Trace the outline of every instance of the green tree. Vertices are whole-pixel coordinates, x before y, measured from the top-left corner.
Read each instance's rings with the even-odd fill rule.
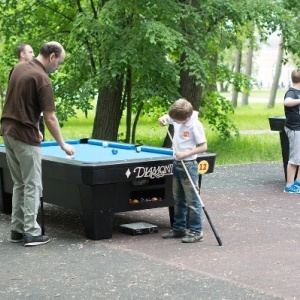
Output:
[[[181,96],[186,97],[223,136],[229,137],[231,131],[236,129],[227,117],[227,113],[233,110],[232,104],[217,93],[215,86],[220,79],[232,82],[236,79],[231,70],[219,60],[220,54],[234,45],[239,35],[244,34],[248,39],[250,31],[240,29],[253,22],[263,38],[280,27],[287,28],[282,17],[283,2],[264,0],[241,1],[231,0],[177,0],[149,0],[145,1],[129,0],[105,0],[101,1],[85,0],[44,0],[28,1],[9,0],[0,5],[2,37],[5,57],[11,56],[17,43],[27,41],[36,49],[44,41],[57,40],[65,46],[68,55],[61,71],[53,76],[58,115],[62,122],[75,115],[78,108],[88,114],[96,98],[96,114],[92,134],[94,138],[113,140],[118,138],[120,120],[125,112],[127,128],[125,140],[135,142],[135,132],[139,116],[144,113],[155,117],[167,108],[174,99]],[[243,78],[238,78],[236,85],[237,89],[241,89]],[[11,67],[15,61],[9,60],[6,66]]]

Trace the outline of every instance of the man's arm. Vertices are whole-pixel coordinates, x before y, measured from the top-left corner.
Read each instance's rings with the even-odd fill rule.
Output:
[[[57,142],[60,145],[61,149],[65,151],[67,155],[73,155],[75,151],[73,146],[70,145],[66,143],[65,142],[62,136],[60,128],[59,123],[55,114],[53,111],[44,111],[43,114],[45,123],[49,131],[54,138]]]

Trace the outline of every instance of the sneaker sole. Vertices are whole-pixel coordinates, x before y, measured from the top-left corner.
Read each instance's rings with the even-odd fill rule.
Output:
[[[170,239],[175,238],[176,239],[185,237],[187,235],[183,235],[181,236],[162,236],[162,238],[166,239]]]
[[[283,190],[284,193],[296,194],[300,194],[300,190],[299,192],[295,192]]]
[[[45,244],[50,242],[50,238],[49,240],[42,242],[32,242],[24,243],[24,245],[25,247],[30,246],[35,246]]]
[[[203,238],[196,240],[192,240],[188,241],[190,240],[184,240],[183,238],[182,243],[194,243],[201,242],[205,239]]]
[[[10,240],[11,243],[18,243],[23,242],[23,239],[19,239],[21,240]]]
[[[167,232],[165,236],[163,233],[162,238],[166,239],[175,238],[184,238],[186,235],[186,233],[184,233],[173,235],[168,235]]]

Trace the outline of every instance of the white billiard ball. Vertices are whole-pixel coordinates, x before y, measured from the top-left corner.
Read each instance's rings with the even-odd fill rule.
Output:
[[[139,146],[137,147],[136,148],[136,152],[139,152],[137,153],[141,152],[141,147]]]
[[[67,155],[66,158],[69,159],[74,159],[74,156],[72,155]]]
[[[103,147],[108,147],[108,142],[104,141],[102,144]]]

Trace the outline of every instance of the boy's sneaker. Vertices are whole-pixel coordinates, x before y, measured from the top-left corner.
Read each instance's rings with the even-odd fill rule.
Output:
[[[171,230],[168,232],[163,234],[162,237],[163,238],[178,238],[185,237],[186,235],[186,231],[182,231],[180,232],[172,230]]]
[[[188,233],[182,240],[183,243],[192,243],[199,242],[203,241],[204,237],[203,238],[203,233],[193,232],[192,231]]]
[[[12,230],[11,233],[11,237],[10,241],[13,243],[15,243],[22,242],[23,240],[23,233],[19,233],[19,232]]]
[[[36,236],[32,236],[32,235],[28,233],[24,233],[23,237],[24,241],[24,246],[35,246],[48,243],[50,240],[48,236],[44,235]]]
[[[284,191],[286,193],[300,194],[300,187],[298,187],[294,184],[293,184],[289,187],[285,186]]]
[[[300,189],[300,183],[295,180],[293,184],[295,186]]]

